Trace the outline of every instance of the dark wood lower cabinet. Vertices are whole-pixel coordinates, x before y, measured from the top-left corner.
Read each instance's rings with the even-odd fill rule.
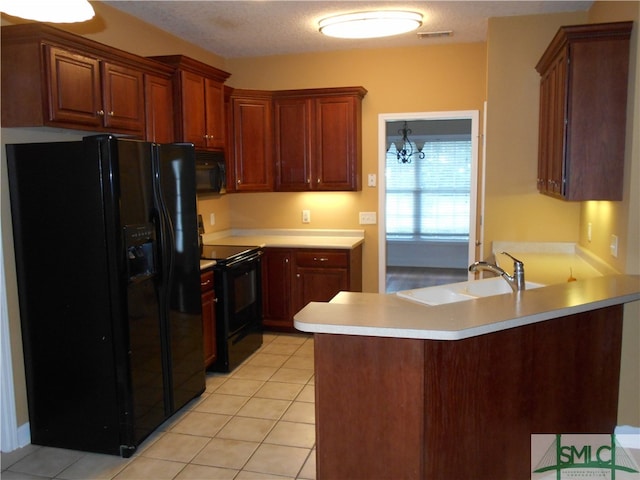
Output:
[[[317,479],[420,479],[527,480],[531,478],[531,433],[612,433],[616,425],[622,327],[622,305],[601,309],[456,341],[421,340],[322,334],[315,334]]]
[[[311,301],[327,302],[341,291],[362,291],[362,245],[352,249],[282,248],[273,247],[264,249],[263,272],[263,324],[268,329],[295,332],[293,316]]]
[[[204,367],[206,368],[212,364],[217,358],[216,327],[215,303],[216,301],[214,286],[214,277],[213,270],[208,270],[201,273],[201,297],[202,309],[203,331],[204,355]]]

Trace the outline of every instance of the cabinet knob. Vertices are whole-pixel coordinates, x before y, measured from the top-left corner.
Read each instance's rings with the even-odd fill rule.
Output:
[[[208,139],[211,138],[210,135],[206,134],[204,135],[204,139]]]
[[[104,110],[99,110],[95,113],[99,116],[104,116],[104,112],[105,114]]]
[[[285,263],[289,263],[289,259],[287,258],[285,258],[284,261]]]
[[[112,117],[114,116],[114,111],[111,111],[107,114]]]
[[[314,261],[325,262],[329,260],[327,257],[323,257],[317,258],[319,257],[314,257]]]
[[[239,185],[241,184],[241,180],[239,178],[237,181],[238,186]]]

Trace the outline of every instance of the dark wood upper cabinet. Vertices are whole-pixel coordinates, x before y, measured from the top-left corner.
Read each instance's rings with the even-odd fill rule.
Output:
[[[91,125],[101,127],[104,114],[102,102],[100,63],[97,59],[74,53],[64,49],[45,45],[45,49],[48,84],[47,93],[49,100],[47,121]],[[98,113],[102,109],[102,118]]]
[[[232,165],[229,169],[228,184],[232,185],[236,192],[246,192],[273,191],[273,140],[272,117],[272,101],[270,92],[247,90],[234,90],[230,97],[230,105],[229,109],[231,116],[229,123],[232,131],[229,157]]]
[[[149,60],[40,23],[2,26],[2,126],[10,127],[48,126],[102,132],[122,133],[141,138],[145,137],[145,73],[167,75],[167,69],[162,65]]]
[[[570,201],[603,200],[622,200],[629,54],[629,44],[632,22],[604,23],[561,27],[536,66],[541,76],[540,87],[539,148],[538,157],[538,190],[544,194]]]
[[[221,150],[225,149],[225,137],[226,133],[224,101],[224,83],[230,74],[211,66],[182,55],[150,57],[153,59],[171,66],[175,69],[174,74],[174,109],[176,113],[176,141],[193,143],[196,147],[202,149]]]
[[[325,191],[338,190],[342,191],[357,190],[361,189],[361,102],[367,91],[362,87],[336,88],[286,91],[274,92],[275,191],[297,191],[312,190]]]
[[[135,132],[144,131],[145,122],[144,95],[144,76],[142,71],[129,68],[107,62],[102,62],[102,76],[104,115],[104,126],[110,130],[125,130]]]
[[[175,130],[173,118],[173,89],[171,77],[166,77],[154,75],[145,75],[145,101],[146,123],[146,140],[158,143],[172,143],[175,139]]]
[[[311,128],[310,130],[312,101],[304,98],[279,98],[274,100],[274,150],[276,162],[275,167],[275,190],[303,191],[310,189],[311,179]]]

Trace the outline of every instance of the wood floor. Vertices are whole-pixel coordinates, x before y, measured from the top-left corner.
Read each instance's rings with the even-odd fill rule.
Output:
[[[392,293],[397,291],[423,287],[433,286],[465,281],[468,279],[468,273],[466,269],[432,268],[408,267],[392,267],[388,266],[386,276],[386,293]]]

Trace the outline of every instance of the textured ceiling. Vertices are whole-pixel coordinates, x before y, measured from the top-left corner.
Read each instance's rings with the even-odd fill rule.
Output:
[[[230,1],[150,0],[124,1],[105,1],[105,3],[225,58],[247,57],[351,49],[417,46],[429,44],[481,42],[486,40],[488,18],[493,17],[579,11],[586,11],[593,1],[406,1]],[[318,32],[317,23],[320,19],[332,14],[371,10],[374,9],[405,9],[421,12],[424,16],[423,26],[417,32],[453,30],[453,37],[420,39],[415,32],[381,39],[349,40],[325,37]]]

